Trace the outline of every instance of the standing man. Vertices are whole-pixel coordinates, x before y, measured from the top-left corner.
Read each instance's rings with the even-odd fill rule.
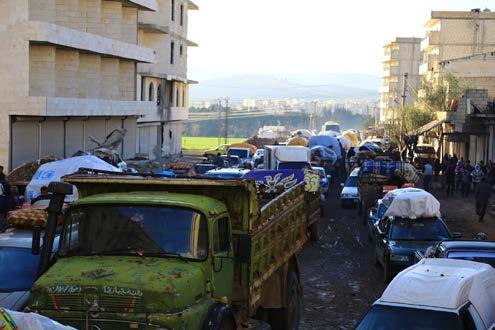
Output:
[[[447,187],[447,197],[448,197],[454,194],[455,176],[455,165],[452,163],[454,162],[450,162],[446,164],[445,172]]]
[[[423,173],[423,189],[428,192],[430,191],[430,185],[433,175],[433,168],[429,160],[427,160],[424,166]]]
[[[491,196],[491,191],[492,187],[484,177],[481,182],[482,183],[479,183],[475,192],[476,208],[476,213],[479,217],[479,222],[483,222],[486,211],[487,205],[488,207],[488,202]]]
[[[475,167],[475,168],[471,173],[473,185],[473,190],[476,192],[477,185],[479,185],[484,177],[485,175],[484,171],[482,170],[482,166],[480,161],[480,164],[476,164]]]

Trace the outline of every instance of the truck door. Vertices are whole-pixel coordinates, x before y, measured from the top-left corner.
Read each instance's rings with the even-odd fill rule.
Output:
[[[234,256],[232,247],[230,222],[228,217],[222,217],[214,221],[213,230],[213,244],[212,275],[214,290],[213,296],[218,299],[222,297],[227,297],[230,304],[232,296]]]

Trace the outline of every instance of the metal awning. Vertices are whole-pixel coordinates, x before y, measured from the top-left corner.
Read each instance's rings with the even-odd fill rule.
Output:
[[[434,120],[423,126],[413,131],[413,134],[420,135],[425,133],[435,128],[441,126],[444,122],[445,124],[446,120]]]

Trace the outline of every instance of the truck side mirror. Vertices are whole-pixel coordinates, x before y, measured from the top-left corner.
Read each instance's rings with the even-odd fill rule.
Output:
[[[242,263],[248,262],[251,254],[251,237],[248,235],[239,235],[237,238],[235,252],[235,256],[236,260]]]
[[[33,229],[32,234],[32,255],[39,255],[40,253],[40,249],[41,243],[40,234],[41,230],[39,226],[35,226]]]

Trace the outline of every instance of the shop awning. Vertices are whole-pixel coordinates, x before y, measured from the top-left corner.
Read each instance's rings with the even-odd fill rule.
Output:
[[[425,133],[433,129],[442,125],[447,120],[434,120],[423,126],[413,131],[413,134],[420,135]]]

